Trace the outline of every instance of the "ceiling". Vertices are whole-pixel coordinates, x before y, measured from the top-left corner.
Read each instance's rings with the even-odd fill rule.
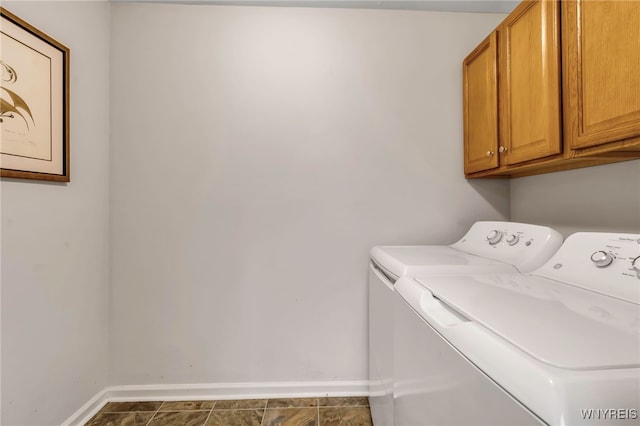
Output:
[[[504,0],[111,0],[120,2],[135,1],[140,1],[156,3],[189,4],[224,5],[282,7],[305,7],[328,8],[392,9],[399,10],[418,10],[460,12],[510,13],[520,1]]]

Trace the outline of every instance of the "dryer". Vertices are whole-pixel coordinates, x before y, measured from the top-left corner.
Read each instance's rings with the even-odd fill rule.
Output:
[[[372,418],[376,426],[388,426],[393,424],[393,385],[394,381],[393,360],[394,327],[393,322],[394,286],[398,279],[405,276],[422,275],[473,274],[496,272],[516,274],[533,270],[549,259],[562,244],[562,235],[549,227],[509,222],[481,221],[475,223],[460,240],[449,246],[377,246],[372,248],[370,255],[368,284],[369,288],[369,389]]]
[[[529,274],[481,274],[440,277],[428,276],[401,279],[396,283],[394,372],[395,376],[395,404],[394,421],[396,426],[459,425],[628,425],[640,423],[640,234],[577,233],[568,238],[557,253],[543,266]]]

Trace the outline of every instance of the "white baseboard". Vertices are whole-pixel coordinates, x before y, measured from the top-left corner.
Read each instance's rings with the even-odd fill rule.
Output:
[[[132,385],[107,387],[96,395],[61,425],[64,426],[79,426],[84,424],[92,417],[108,402],[131,401],[164,401],[197,400],[248,399],[337,396],[368,396],[369,381],[335,381],[236,383],[186,384],[146,385]]]
[[[61,426],[77,426],[83,425],[90,419],[108,402],[106,388],[99,392],[86,403],[65,421]]]
[[[109,401],[187,400],[192,399],[253,399],[299,397],[330,396],[368,396],[368,381],[320,381],[318,382],[275,382],[241,383],[186,384],[114,386],[106,389]]]

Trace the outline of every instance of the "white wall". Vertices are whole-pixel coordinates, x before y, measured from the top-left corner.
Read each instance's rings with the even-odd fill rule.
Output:
[[[109,5],[97,2],[19,2],[3,1],[2,6],[71,48],[71,184],[60,184],[3,179],[1,183],[2,305],[2,417],[0,423],[7,426],[58,425],[107,385],[108,219],[108,140],[109,136],[108,79]]]
[[[577,231],[619,232],[640,233],[640,161],[636,160],[621,163],[515,179],[511,180],[511,217],[513,221],[537,223],[553,227],[567,236]]]
[[[112,4],[111,59],[111,191],[110,384],[259,382],[357,380],[367,379],[366,263],[370,246],[385,243],[448,243],[458,238],[477,219],[505,219],[509,216],[508,181],[466,182],[462,173],[461,60],[505,16],[422,12],[133,4]]]

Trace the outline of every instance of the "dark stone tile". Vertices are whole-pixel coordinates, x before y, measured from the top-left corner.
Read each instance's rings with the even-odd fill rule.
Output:
[[[265,426],[318,426],[318,408],[277,408],[275,409],[266,409],[262,425]]]
[[[238,409],[264,409],[266,405],[267,401],[266,399],[251,399],[249,400],[218,400],[215,404],[213,410]]]
[[[153,416],[154,412],[146,412],[144,413],[100,413],[90,420],[85,426],[145,426]]]
[[[314,407],[318,406],[318,398],[282,398],[280,399],[269,399],[267,403],[267,408],[295,408],[310,407]]]
[[[319,400],[319,406],[323,407],[334,406],[348,407],[349,406],[369,406],[369,402],[367,397],[320,397]]]
[[[367,407],[331,407],[327,408],[320,408],[319,411],[320,426],[371,426],[373,425],[369,408]]]
[[[216,402],[212,400],[201,400],[199,401],[178,401],[164,402],[160,408],[160,411],[175,411],[198,410],[211,410]]]
[[[106,404],[100,411],[100,413],[115,412],[136,412],[149,411],[154,412],[162,405],[162,401],[151,401],[149,402],[111,402]]]
[[[209,415],[209,411],[182,411],[178,412],[157,412],[149,424],[149,426],[203,426]]]
[[[261,426],[264,413],[264,410],[252,410],[245,409],[241,410],[230,410],[212,411],[210,416],[205,426]]]

